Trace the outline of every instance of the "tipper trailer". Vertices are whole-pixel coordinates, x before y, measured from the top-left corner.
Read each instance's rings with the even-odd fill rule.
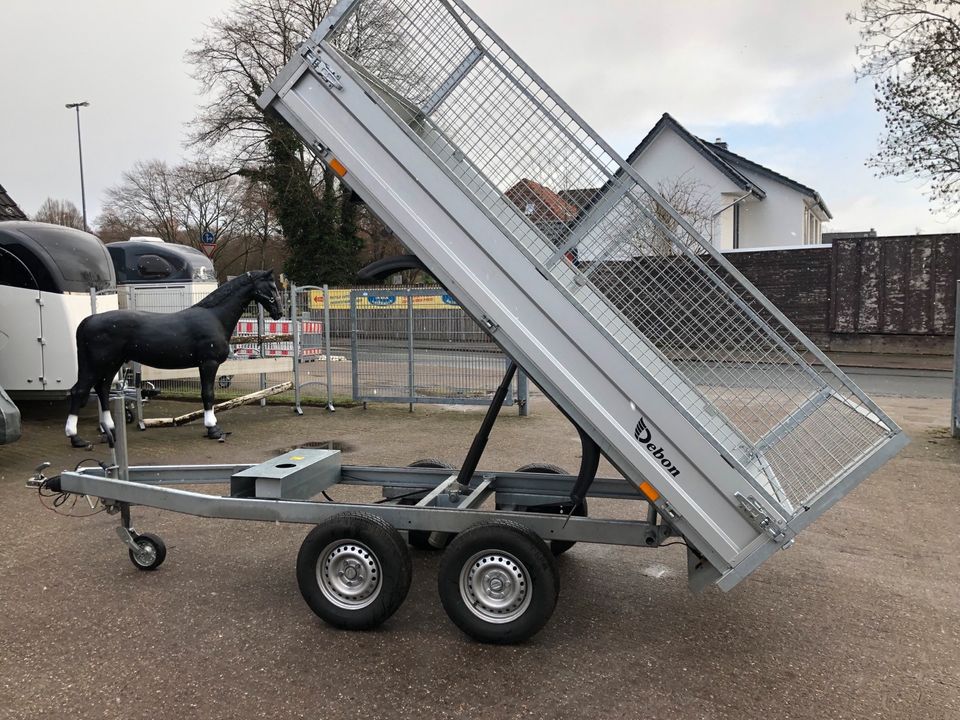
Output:
[[[557,573],[543,540],[562,550],[575,540],[658,547],[670,537],[687,543],[690,584],[697,590],[712,584],[730,590],[908,442],[903,432],[530,69],[460,0],[341,0],[259,100],[264,111],[280,115],[315,153],[372,209],[578,428],[585,452],[576,477],[542,465],[524,473],[480,473],[475,469],[503,394],[499,392],[461,470],[344,468],[337,467],[294,497],[236,480],[235,469],[130,469],[129,482],[85,472],[61,475],[61,489],[95,496],[122,513],[124,537],[135,563],[150,566],[157,549],[148,537],[143,556],[129,522],[129,505],[143,504],[201,515],[311,523],[336,515],[313,530],[301,549],[297,573],[304,596],[317,614],[342,627],[370,627],[393,612],[409,583],[409,562],[395,529],[407,530],[413,543],[447,548],[440,569],[440,594],[448,613],[463,630],[482,640],[504,642],[527,638],[545,622],[556,599]],[[388,502],[371,507],[309,501],[336,481],[382,485]],[[589,496],[639,500],[646,509],[635,522],[585,518]],[[163,487],[167,483],[232,476],[230,497],[214,497]],[[626,480],[594,480],[601,453]],[[546,199],[537,208],[519,201],[529,189]],[[299,462],[286,459],[289,472],[300,472]],[[479,507],[492,494],[497,509]]]

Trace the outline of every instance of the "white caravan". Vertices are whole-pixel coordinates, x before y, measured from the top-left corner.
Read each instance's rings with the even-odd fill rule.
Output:
[[[99,312],[117,309],[114,269],[104,244],[95,236],[78,230],[55,225],[25,221],[0,222],[0,346],[0,384],[9,394],[21,396],[57,394],[66,395],[76,380],[77,368],[76,328],[92,311],[91,289],[99,293],[95,303]]]

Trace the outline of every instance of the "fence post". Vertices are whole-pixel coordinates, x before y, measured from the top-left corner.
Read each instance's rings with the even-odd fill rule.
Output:
[[[517,401],[520,417],[525,417],[529,416],[529,387],[528,378],[525,372],[521,369],[518,370],[517,385]]]
[[[258,302],[257,307],[258,313],[257,317],[258,339],[258,346],[260,359],[264,357],[264,340],[263,340],[265,328],[264,313],[263,307]],[[260,390],[266,389],[266,373],[260,373],[259,377],[260,381]],[[260,404],[261,408],[266,406],[266,398],[261,398]]]
[[[415,400],[414,350],[414,324],[413,291],[409,290],[406,291],[407,305],[407,321],[408,343],[408,375],[409,397],[409,411],[413,413]]]
[[[328,284],[323,284],[323,326],[326,361],[327,406],[329,412],[335,412],[333,388],[332,359],[332,349],[330,323],[330,296]]]
[[[291,282],[290,289],[290,307],[291,327],[293,342],[293,365],[294,399],[294,412],[299,415],[303,415],[303,411],[301,405],[301,389],[300,366],[301,361],[300,338],[300,331],[301,325],[298,304],[298,289],[295,283]]]
[[[952,413],[952,431],[953,437],[960,439],[960,280],[957,284],[956,305],[955,326],[954,333],[955,337],[954,350],[954,379]]]
[[[356,301],[357,296],[355,291],[351,290],[349,311],[350,325],[351,349],[352,387],[352,395],[355,402],[359,401],[360,397],[359,386],[359,369],[358,365],[359,359],[357,322],[358,324]]]

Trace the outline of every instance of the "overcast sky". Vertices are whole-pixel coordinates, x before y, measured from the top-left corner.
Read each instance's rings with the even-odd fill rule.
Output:
[[[857,31],[845,21],[845,13],[858,7],[855,0],[743,0],[739,2],[636,0],[472,0],[471,4],[492,27],[622,154],[627,155],[665,111],[701,137],[727,139],[731,150],[817,189],[835,215],[827,230],[877,229],[881,234],[960,231],[960,219],[932,215],[918,183],[875,178],[864,162],[874,149],[883,123],[873,108],[872,87],[853,80]],[[88,217],[99,214],[104,192],[137,160],[158,158],[176,163],[184,154],[185,123],[193,117],[199,96],[182,57],[209,19],[229,8],[233,0],[1,0],[0,182],[29,215],[49,196],[80,203],[75,117],[63,104],[84,99],[92,104],[82,112]]]

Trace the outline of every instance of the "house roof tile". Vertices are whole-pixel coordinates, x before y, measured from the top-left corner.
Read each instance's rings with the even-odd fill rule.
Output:
[[[506,191],[505,195],[510,200],[535,223],[560,221],[565,223],[573,221],[578,215],[579,207],[567,201],[555,192],[532,180],[524,178]],[[527,212],[527,205],[532,205],[531,211]]]

